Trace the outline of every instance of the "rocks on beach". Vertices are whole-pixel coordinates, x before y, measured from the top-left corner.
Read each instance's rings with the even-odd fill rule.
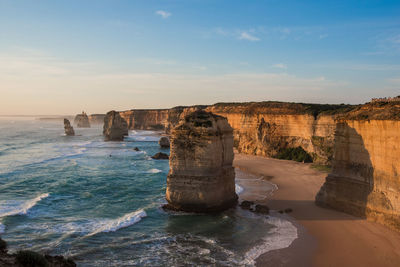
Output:
[[[83,110],[81,114],[77,114],[74,120],[74,124],[79,128],[90,128],[89,118],[87,114],[86,114]]]
[[[105,140],[108,141],[121,141],[125,138],[123,137],[128,135],[128,129],[127,122],[122,118],[118,112],[114,111],[109,111],[106,115],[104,119],[103,134],[105,136]]]
[[[172,131],[171,139],[170,170],[167,179],[166,199],[168,203],[164,208],[192,212],[214,212],[224,210],[234,206],[237,202],[237,196],[235,192],[235,174],[232,166],[233,156],[233,131],[225,117],[220,116],[204,111],[197,111],[186,115]]]
[[[64,126],[65,134],[68,136],[74,136],[75,134],[73,127],[71,125],[69,120],[68,119],[64,119]]]
[[[170,142],[168,137],[164,136],[160,138],[159,142],[158,142],[161,148],[170,148]]]

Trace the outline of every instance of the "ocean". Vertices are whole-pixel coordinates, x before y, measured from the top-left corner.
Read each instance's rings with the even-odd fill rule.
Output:
[[[2,238],[8,242],[10,252],[25,249],[54,255],[61,254],[71,258],[80,266],[253,266],[257,257],[266,251],[288,247],[297,236],[297,229],[292,223],[278,216],[262,216],[237,208],[213,215],[172,212],[166,212],[161,207],[165,202],[166,177],[169,169],[168,160],[154,160],[150,157],[159,151],[169,153],[168,149],[158,147],[159,133],[150,131],[130,131],[128,137],[122,142],[104,142],[101,125],[86,129],[75,128],[76,137],[64,136],[63,122],[49,122],[26,118],[2,117],[0,121],[0,233]],[[267,183],[256,177],[247,178],[246,174],[237,171],[237,193],[246,192],[246,181]],[[273,184],[263,184],[272,190]],[[135,146],[141,151],[134,151]]]

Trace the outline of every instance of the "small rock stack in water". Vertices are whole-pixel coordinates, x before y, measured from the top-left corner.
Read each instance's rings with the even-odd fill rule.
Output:
[[[225,118],[205,111],[197,111],[187,115],[172,131],[171,139],[170,168],[167,180],[166,198],[168,203],[165,207],[170,209],[194,212],[209,212],[220,211],[234,206],[237,202],[237,196],[235,192],[235,174],[232,166],[233,158],[233,131]]]
[[[64,119],[64,126],[65,134],[68,136],[74,136],[75,134],[73,127],[71,125],[69,120],[68,119]]]
[[[121,141],[125,138],[123,137],[128,135],[128,129],[127,122],[122,118],[118,112],[114,111],[109,111],[106,115],[104,119],[103,134],[105,136],[105,140],[108,141]]]
[[[76,115],[75,119],[74,120],[75,125],[79,128],[90,128],[89,118],[85,112],[83,110],[81,114]]]

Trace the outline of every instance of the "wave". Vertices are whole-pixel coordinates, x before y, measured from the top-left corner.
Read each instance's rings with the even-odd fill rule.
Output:
[[[134,224],[135,224],[141,220],[141,218],[146,217],[147,215],[145,211],[141,209],[137,211],[126,214],[123,216],[116,219],[107,219],[95,222],[92,226],[94,229],[86,236],[92,236],[102,232],[114,232],[122,228],[125,228]]]
[[[24,215],[41,200],[46,198],[50,195],[47,193],[45,193],[40,195],[33,199],[22,201],[17,200],[7,201],[0,206],[0,217],[3,217],[17,215]]]
[[[258,257],[267,252],[274,250],[282,249],[290,246],[293,241],[298,237],[297,229],[290,221],[277,217],[273,217],[271,216],[265,219],[266,222],[275,226],[268,234],[263,240],[262,244],[254,247],[245,253],[245,259],[240,264],[247,265],[255,265],[255,261]]]
[[[4,233],[5,231],[5,227],[1,222],[0,224],[0,234]]]
[[[242,193],[244,189],[243,188],[243,187],[237,184],[235,184],[235,190],[236,194],[238,194]]]
[[[154,168],[152,169],[151,169],[145,172],[148,173],[158,173],[162,172],[162,170]]]

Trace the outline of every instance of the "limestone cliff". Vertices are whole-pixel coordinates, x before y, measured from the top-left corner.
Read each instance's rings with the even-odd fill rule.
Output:
[[[74,123],[78,128],[90,128],[89,118],[85,112],[80,113],[82,114],[78,114],[75,116]]]
[[[150,130],[164,130],[167,124],[168,117],[169,111],[168,109],[154,109],[142,110],[139,109],[135,110],[121,111],[120,113],[121,117],[127,122],[129,129]]]
[[[104,119],[103,134],[105,136],[105,140],[108,141],[122,141],[124,138],[124,136],[128,135],[128,126],[125,120],[121,117],[119,113],[115,111],[111,111],[106,114],[106,115]]]
[[[317,204],[330,207],[385,224],[400,231],[400,160],[400,103],[369,103],[358,108],[337,119],[336,123],[333,168],[316,198]]]
[[[64,121],[64,126],[65,134],[68,136],[74,136],[75,134],[73,127],[71,125],[69,120],[65,118]]]
[[[104,119],[106,115],[104,114],[92,114],[88,116],[90,125],[102,124],[104,123]]]
[[[242,153],[271,157],[277,156],[280,151],[289,148],[301,147],[311,155],[314,162],[325,164],[329,164],[331,160],[333,151],[333,135],[335,128],[335,124],[334,120],[337,114],[348,111],[352,107],[345,105],[325,105],[293,103],[273,102],[254,102],[250,103],[226,103],[216,104],[205,109],[227,118],[229,123],[234,128],[235,147]]]
[[[234,169],[232,166],[233,156],[233,142],[232,129],[225,118],[205,111],[197,111],[186,115],[172,131],[171,137],[170,170],[167,179],[167,183],[166,198],[169,203],[167,207],[175,210],[179,210],[195,212],[210,212],[222,210],[231,207],[236,204],[237,196],[235,192]]]

